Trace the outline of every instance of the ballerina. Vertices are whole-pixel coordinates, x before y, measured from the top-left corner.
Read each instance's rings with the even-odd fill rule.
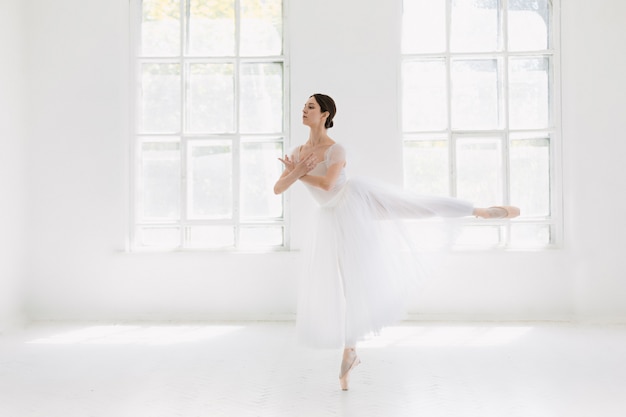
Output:
[[[357,178],[348,179],[346,172],[346,152],[343,146],[333,140],[327,132],[334,124],[336,105],[332,98],[323,94],[314,94],[306,101],[302,114],[302,122],[311,130],[307,141],[279,160],[284,164],[284,170],[274,186],[275,194],[283,193],[298,181],[304,183],[320,206],[318,221],[310,253],[310,263],[303,278],[298,301],[297,330],[299,339],[307,345],[326,348],[344,346],[339,376],[341,389],[348,390],[350,373],[360,362],[356,350],[357,342],[402,318],[407,287],[417,272],[404,258],[398,247],[407,241],[401,227],[392,227],[384,220],[415,219],[434,217],[458,217],[473,216],[490,219],[518,217],[521,210],[513,206],[475,207],[469,202],[457,198],[414,195],[401,189]]]

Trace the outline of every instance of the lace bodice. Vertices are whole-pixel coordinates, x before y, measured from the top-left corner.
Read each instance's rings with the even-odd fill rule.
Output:
[[[346,159],[346,152],[342,145],[335,143],[326,150],[324,161],[319,162],[315,168],[308,173],[311,175],[320,176],[324,176],[331,165],[338,163],[344,164]],[[333,188],[329,191],[321,190],[323,189],[304,183],[318,203],[323,206],[328,204],[340,193],[347,181],[346,169],[343,167],[337,180]],[[298,163],[300,155],[299,147],[292,152],[292,160]]]

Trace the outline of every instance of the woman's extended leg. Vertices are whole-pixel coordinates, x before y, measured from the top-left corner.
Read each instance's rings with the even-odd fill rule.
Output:
[[[493,206],[495,207],[483,208],[476,208],[472,211],[474,216],[488,219],[501,218],[512,218],[520,216],[520,209],[516,207],[512,206]]]
[[[394,186],[384,185],[377,183],[363,185],[359,182],[353,180],[355,194],[362,194],[362,198],[373,206],[377,219],[421,219],[435,217],[449,218],[473,216],[489,219],[504,218],[511,218],[519,216],[520,211],[517,207],[509,206],[497,206],[485,208],[476,208],[473,203],[466,200],[454,197],[416,194]]]

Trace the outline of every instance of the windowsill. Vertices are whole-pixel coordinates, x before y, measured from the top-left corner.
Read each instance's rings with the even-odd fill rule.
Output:
[[[200,254],[212,256],[217,255],[262,255],[285,254],[293,254],[301,252],[299,249],[289,249],[285,248],[277,249],[213,249],[191,248],[178,249],[156,248],[133,248],[122,252],[129,255],[134,255],[169,254],[173,255],[180,254]]]
[[[286,248],[280,249],[214,249],[186,248],[184,249],[136,249],[121,251],[119,252],[130,255],[152,255],[157,254],[161,255],[194,254],[199,254],[211,256],[226,255],[224,256],[239,255],[289,255],[302,253],[302,249],[290,249]],[[418,252],[447,252],[453,254],[476,253],[544,253],[559,252],[564,250],[564,246],[560,244],[555,244],[539,247],[521,247],[475,246],[477,247],[464,246],[444,248],[426,248],[418,250]]]

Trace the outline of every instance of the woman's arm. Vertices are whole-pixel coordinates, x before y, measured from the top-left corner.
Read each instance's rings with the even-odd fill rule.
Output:
[[[345,164],[345,161],[341,161],[330,166],[327,170],[326,175],[322,176],[306,175],[300,177],[299,179],[308,184],[322,189],[326,191],[331,190],[334,186]]]
[[[295,163],[286,155],[284,159],[280,158],[279,159],[286,167],[274,187],[274,194],[280,194],[287,190],[292,184],[305,175],[317,165],[317,158],[312,153],[303,160]]]

